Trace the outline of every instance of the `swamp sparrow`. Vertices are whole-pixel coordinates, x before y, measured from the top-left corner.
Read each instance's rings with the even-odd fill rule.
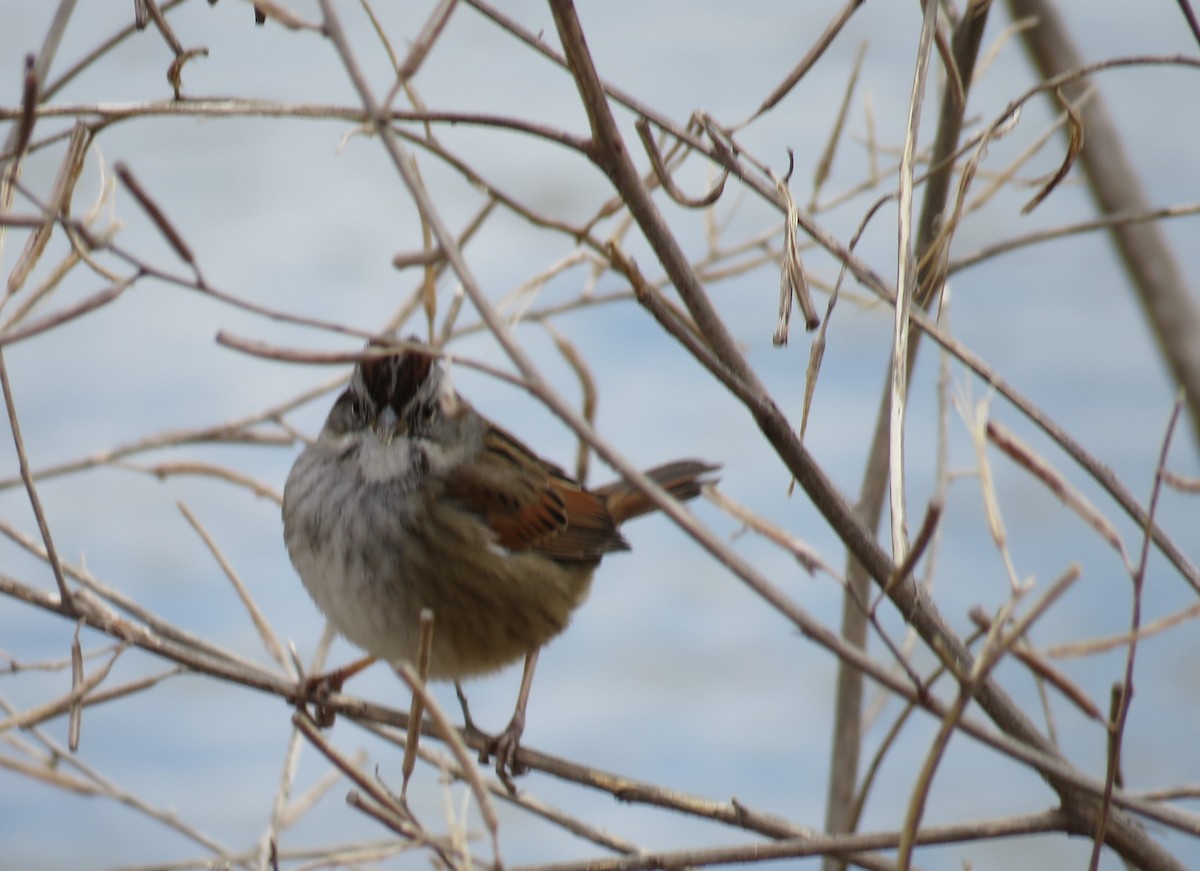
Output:
[[[481,415],[453,391],[439,361],[431,354],[413,351],[364,358],[357,364],[348,387],[337,399],[317,440],[303,450],[289,474],[283,497],[284,536],[289,555],[309,594],[339,633],[374,657],[393,663],[417,661],[421,609],[431,609],[435,620],[427,677],[455,680],[490,672],[526,656],[526,672],[513,721],[493,744],[501,777],[512,761],[524,720],[524,706],[537,650],[562,631],[587,594],[593,573],[604,554],[629,548],[617,526],[656,507],[650,499],[625,480],[589,491]],[[716,466],[684,459],[645,473],[677,499],[692,499]]]

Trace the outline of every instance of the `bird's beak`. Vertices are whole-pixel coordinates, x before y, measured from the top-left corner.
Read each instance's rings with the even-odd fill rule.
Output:
[[[379,439],[384,442],[390,442],[395,435],[399,421],[396,413],[390,405],[384,407],[379,413],[374,423],[374,428]]]

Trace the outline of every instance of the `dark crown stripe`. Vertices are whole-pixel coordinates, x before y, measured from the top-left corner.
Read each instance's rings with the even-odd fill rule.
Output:
[[[362,380],[371,401],[378,409],[390,405],[398,415],[414,397],[429,375],[434,359],[429,355],[414,351],[409,351],[394,355],[365,359],[361,361]]]
[[[415,396],[428,377],[433,363],[433,358],[428,355],[412,351],[402,354],[396,363],[395,378],[390,396],[387,400],[399,416]]]

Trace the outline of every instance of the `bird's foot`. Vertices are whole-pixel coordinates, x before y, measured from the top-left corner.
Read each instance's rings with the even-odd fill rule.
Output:
[[[375,662],[375,657],[365,657],[336,670],[306,677],[300,684],[300,704],[310,701],[314,704],[314,720],[318,727],[324,729],[332,726],[336,718],[336,710],[328,706],[327,701],[333,694],[340,693],[346,681]]]
[[[487,763],[489,756],[495,755],[495,769],[498,777],[511,794],[516,794],[517,789],[512,779],[529,771],[528,766],[521,763],[517,758],[520,748],[519,744],[525,725],[523,711],[517,709],[508,725],[502,732],[488,740],[480,754],[479,761]]]

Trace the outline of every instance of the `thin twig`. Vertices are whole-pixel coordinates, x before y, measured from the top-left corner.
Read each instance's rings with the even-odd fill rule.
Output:
[[[0,386],[3,392],[10,430],[14,441],[20,473],[38,526],[49,564],[58,588],[61,605],[65,616],[76,617],[72,595],[68,587],[36,486],[30,468],[19,424],[7,368],[2,348],[0,348]]]

